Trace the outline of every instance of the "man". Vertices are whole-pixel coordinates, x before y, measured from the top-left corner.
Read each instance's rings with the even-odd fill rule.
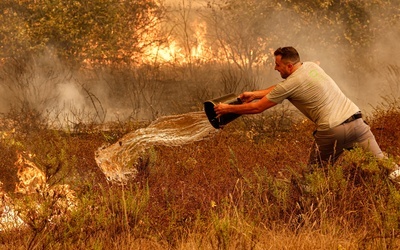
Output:
[[[278,48],[274,53],[275,59],[275,68],[284,80],[279,83],[264,90],[243,93],[238,97],[242,100],[243,104],[239,105],[232,105],[220,103],[213,108],[218,116],[228,113],[245,114],[253,114],[260,113],[278,104],[287,99],[308,118],[315,123],[317,127],[314,133],[315,143],[314,147],[310,156],[310,163],[321,165],[325,163],[334,163],[344,150],[352,148],[357,145],[369,151],[377,157],[381,159],[385,157],[375,139],[368,125],[363,121],[360,109],[349,99],[344,94],[339,88],[333,79],[326,74],[316,63],[310,62],[301,62],[300,57],[295,48],[291,47]],[[396,170],[389,175],[391,179],[397,178],[400,174],[396,164]],[[259,100],[256,102],[251,102],[254,100]]]

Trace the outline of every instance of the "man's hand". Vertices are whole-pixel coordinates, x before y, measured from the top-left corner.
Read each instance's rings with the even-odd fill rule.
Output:
[[[252,101],[256,99],[257,99],[257,98],[254,92],[243,92],[243,93],[239,95],[240,100],[244,103],[247,103]]]
[[[229,110],[228,110],[230,106],[229,104],[221,103],[218,104],[214,106],[214,110],[217,115],[217,119],[218,118],[223,115],[229,113]]]

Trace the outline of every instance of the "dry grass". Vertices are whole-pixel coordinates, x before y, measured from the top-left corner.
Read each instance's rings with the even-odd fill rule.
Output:
[[[80,206],[63,218],[52,222],[45,216],[32,213],[30,220],[47,225],[41,228],[31,226],[21,227],[11,231],[0,232],[0,249],[339,249],[394,249],[399,247],[400,221],[400,193],[397,187],[386,178],[390,162],[378,162],[366,153],[359,150],[348,152],[333,166],[303,175],[312,141],[313,126],[308,122],[291,120],[288,115],[267,117],[241,118],[234,121],[212,139],[178,147],[157,146],[148,151],[153,155],[140,170],[138,178],[124,186],[111,185],[105,181],[94,160],[94,151],[105,142],[112,142],[128,131],[93,132],[89,130],[79,134],[64,133],[37,126],[22,132],[12,128],[26,126],[19,121],[3,124],[3,130],[12,134],[3,137],[0,144],[2,150],[1,165],[3,188],[13,199],[21,199],[12,192],[16,181],[14,165],[17,151],[28,151],[36,155],[35,164],[47,174],[49,184],[68,184],[76,191]],[[380,109],[368,120],[382,148],[391,156],[399,156],[399,132],[400,111],[395,105],[388,109]],[[44,200],[49,204],[58,197],[48,197]]]

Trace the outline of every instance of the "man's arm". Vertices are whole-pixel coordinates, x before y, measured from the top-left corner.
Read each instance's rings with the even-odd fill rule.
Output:
[[[243,114],[255,114],[263,112],[263,111],[272,107],[276,105],[277,103],[271,101],[264,95],[259,101],[255,102],[246,103],[238,105],[233,105],[221,103],[215,106],[214,107],[214,111],[216,112],[217,116],[220,116],[228,113]]]
[[[275,85],[272,86],[268,88],[263,90],[259,90],[250,92],[245,92],[240,95],[239,96],[239,97],[243,103],[244,102],[247,103],[257,99],[261,99],[262,98],[272,91],[275,87]]]

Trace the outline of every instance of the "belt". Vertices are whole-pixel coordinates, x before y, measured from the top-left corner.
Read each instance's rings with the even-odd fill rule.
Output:
[[[349,123],[360,118],[362,118],[362,114],[360,110],[359,112],[356,113],[343,122],[342,124],[347,123]]]

